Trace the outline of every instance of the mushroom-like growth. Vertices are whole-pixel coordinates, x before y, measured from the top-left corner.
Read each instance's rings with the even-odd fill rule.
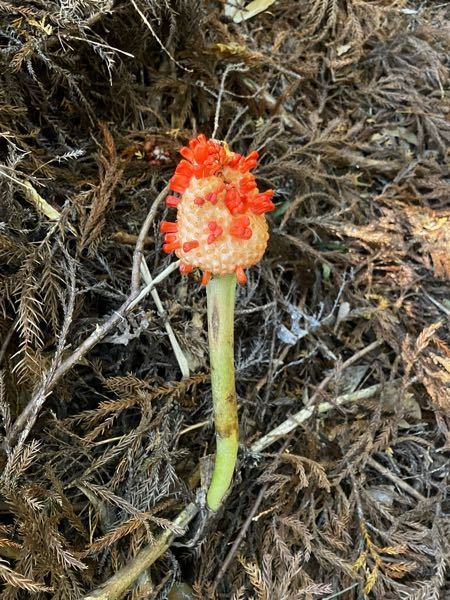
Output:
[[[168,187],[180,196],[168,195],[166,204],[177,209],[176,222],[162,221],[160,228],[165,235],[164,252],[174,252],[181,261],[180,270],[185,274],[197,267],[203,271],[202,282],[207,285],[208,332],[213,408],[217,448],[214,469],[206,500],[209,509],[215,512],[219,509],[232,480],[238,452],[238,420],[234,373],[234,307],[236,282],[246,283],[245,269],[254,265],[261,259],[267,245],[268,231],[265,213],[273,209],[272,190],[259,193],[254,176],[249,171],[256,166],[258,155],[255,150],[245,157],[230,151],[226,144],[200,135],[179,151],[183,156]]]
[[[203,283],[207,283],[211,277],[235,273],[239,283],[246,283],[245,269],[257,263],[264,253],[268,238],[268,229],[264,214],[274,208],[272,201],[273,191],[259,192],[254,176],[249,171],[256,166],[258,154],[255,150],[245,157],[229,150],[226,144],[200,135],[189,142],[189,147],[184,147],[179,151],[183,157],[169,183],[169,188],[181,196],[167,196],[167,205],[178,208],[176,222],[161,222],[161,231],[165,233],[164,252],[174,252],[181,261],[180,270],[185,273],[199,267],[203,272]]]

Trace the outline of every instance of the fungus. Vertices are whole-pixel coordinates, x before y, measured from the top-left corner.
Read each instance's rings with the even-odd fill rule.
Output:
[[[254,176],[249,172],[257,165],[258,153],[254,150],[247,157],[231,151],[226,144],[200,134],[179,151],[182,157],[168,186],[178,196],[169,195],[166,200],[167,205],[177,209],[176,222],[162,221],[160,228],[164,235],[163,251],[174,254],[180,259],[180,272],[188,273],[197,268],[203,272],[202,281],[207,287],[208,332],[214,420],[217,446],[214,469],[206,500],[209,510],[217,511],[231,483],[237,458],[238,446],[238,423],[234,373],[234,311],[236,283],[245,284],[247,280],[245,270],[259,262],[265,251],[269,235],[265,214],[274,209],[272,189],[259,193]]]

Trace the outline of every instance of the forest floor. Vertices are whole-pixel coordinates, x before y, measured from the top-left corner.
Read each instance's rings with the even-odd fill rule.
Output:
[[[450,451],[450,94],[449,90],[450,10],[449,2],[394,0],[255,0],[246,14],[221,1],[179,0],[0,0],[0,576],[3,599],[72,600],[83,598],[273,600],[450,599],[449,455]],[[199,506],[215,444],[208,365],[205,292],[197,272],[187,276],[169,268],[174,259],[161,252],[160,221],[170,213],[162,200],[182,147],[197,134],[213,135],[244,155],[256,149],[260,157],[255,173],[260,189],[274,189],[275,210],[269,214],[270,242],[262,262],[247,272],[248,284],[239,286],[236,310],[236,370],[241,442],[236,478],[221,511],[211,516]],[[151,295],[138,292],[162,273]],[[145,567],[139,575],[129,573],[135,564]],[[138,268],[142,250],[146,268]]]

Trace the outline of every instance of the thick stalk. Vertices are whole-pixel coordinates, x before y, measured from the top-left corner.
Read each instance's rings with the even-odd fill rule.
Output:
[[[216,454],[213,474],[206,500],[208,508],[213,511],[218,510],[231,483],[236,463],[238,448],[238,422],[234,372],[234,313],[236,282],[236,276],[233,274],[211,279],[207,286],[208,332],[214,421],[216,433]]]

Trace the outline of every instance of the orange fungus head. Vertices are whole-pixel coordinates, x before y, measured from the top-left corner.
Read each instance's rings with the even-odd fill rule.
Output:
[[[203,282],[207,283],[211,275],[219,276],[235,272],[239,283],[246,283],[244,269],[253,266],[261,259],[268,241],[268,230],[265,214],[275,208],[272,202],[273,190],[259,192],[255,179],[250,170],[256,166],[258,155],[255,150],[245,157],[229,150],[226,144],[200,134],[189,142],[189,146],[180,149],[182,157],[168,186],[179,196],[169,195],[166,200],[167,205],[177,209],[176,222],[162,221],[160,228],[165,235],[163,249],[166,253],[174,252],[181,261],[180,272],[188,273],[197,267],[203,271]]]

